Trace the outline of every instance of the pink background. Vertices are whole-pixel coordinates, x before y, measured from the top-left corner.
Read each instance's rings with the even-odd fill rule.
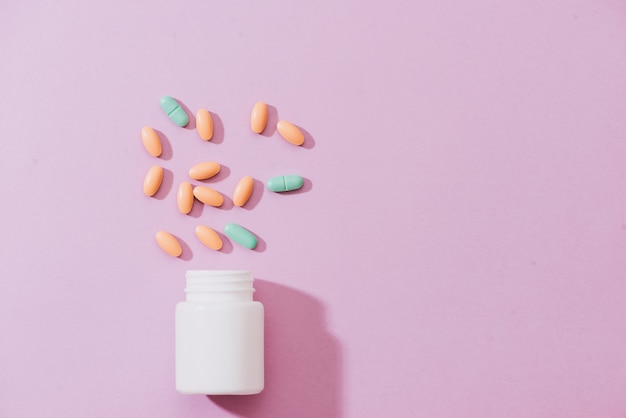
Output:
[[[0,139],[0,191],[3,198],[0,221],[0,417],[626,417],[626,123],[626,3],[617,0],[413,1],[123,1],[9,1],[0,7]],[[183,297],[185,269],[250,268],[257,279],[257,296],[266,306],[266,392],[248,397],[183,396],[174,391],[173,308]],[[176,212],[175,191],[193,162],[212,159],[224,165],[223,174],[207,183],[229,196],[240,176],[251,175],[260,183],[275,175],[298,172],[308,180],[303,192],[280,196],[257,186],[251,207],[195,208],[190,217]],[[176,127],[160,112],[159,97],[166,94],[179,98],[188,109],[209,108],[216,120],[216,137],[210,144],[200,140],[195,130]],[[221,254],[202,247],[192,232],[199,222],[220,230],[226,222],[238,222],[261,237],[259,249],[253,252],[228,242]],[[258,99],[273,106],[268,134],[259,137],[249,130],[249,111]],[[152,235],[160,228],[173,232],[186,244],[182,260],[168,257],[157,247]],[[151,125],[166,137],[164,159],[153,159],[141,147],[140,128]],[[291,120],[308,132],[304,148],[291,146],[274,133],[277,118]],[[143,196],[141,187],[147,169],[158,162],[167,170],[164,186],[154,199]]]

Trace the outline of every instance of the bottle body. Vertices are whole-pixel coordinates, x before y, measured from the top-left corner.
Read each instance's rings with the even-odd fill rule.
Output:
[[[190,285],[189,271],[187,277],[187,300],[176,305],[176,388],[179,392],[189,394],[227,394],[240,395],[260,393],[264,386],[264,309],[262,303],[252,300],[252,278],[249,272],[203,271],[204,276],[197,271],[193,271],[197,275],[203,276],[202,287],[197,283]],[[249,276],[250,287],[242,280],[237,280],[244,276]],[[210,278],[208,285],[206,277]]]

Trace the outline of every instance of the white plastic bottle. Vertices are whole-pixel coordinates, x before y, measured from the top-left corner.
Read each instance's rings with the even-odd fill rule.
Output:
[[[191,270],[186,273],[186,301],[176,304],[176,388],[179,392],[187,394],[204,394],[215,395],[220,394],[243,395],[260,393],[264,387],[264,309],[261,303],[253,300],[253,277],[250,271],[208,270]]]

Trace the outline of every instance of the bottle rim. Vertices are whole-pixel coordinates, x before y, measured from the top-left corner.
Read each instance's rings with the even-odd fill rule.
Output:
[[[188,277],[213,277],[220,276],[218,277],[229,276],[247,276],[252,277],[252,272],[248,270],[187,270],[186,275]]]

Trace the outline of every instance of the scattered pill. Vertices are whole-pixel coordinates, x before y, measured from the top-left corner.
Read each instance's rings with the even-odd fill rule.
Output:
[[[197,199],[203,203],[211,206],[218,207],[222,205],[224,201],[222,194],[211,188],[204,186],[196,186],[193,190],[193,194]]]
[[[202,139],[207,141],[212,139],[213,135],[213,121],[211,116],[209,112],[205,109],[201,109],[197,111],[196,118],[196,125],[198,133],[201,138]]]
[[[184,182],[179,185],[177,196],[177,203],[179,211],[184,214],[188,214],[191,210],[193,206],[194,195],[193,192],[193,187],[189,182]]]
[[[195,229],[195,233],[198,239],[206,246],[214,250],[220,250],[223,244],[222,240],[218,233],[210,227],[203,225],[198,225]]]
[[[218,174],[221,168],[220,164],[216,162],[203,162],[197,164],[190,168],[188,173],[190,178],[197,180],[202,180],[210,178]]]
[[[161,185],[163,178],[163,169],[161,166],[155,165],[148,172],[145,177],[143,188],[144,194],[147,196],[153,196],[159,189]]]
[[[162,152],[162,146],[161,141],[158,135],[154,129],[146,125],[141,131],[141,135],[143,144],[145,148],[149,154],[155,157],[159,157]]]
[[[229,223],[225,225],[224,231],[227,236],[235,242],[249,249],[253,249],[257,247],[258,241],[256,236],[246,229],[236,224],[232,223]]]
[[[224,205],[225,197],[219,192],[207,186],[195,186],[185,181],[179,185],[177,196],[177,205],[180,212],[187,215],[191,212],[195,198],[207,205],[218,207]],[[224,228],[225,235],[238,244],[252,250],[258,246],[258,237],[246,228],[234,223],[227,223]],[[175,98],[168,96],[163,96],[160,101],[161,108],[176,125],[183,127],[188,125],[190,116]],[[301,189],[304,184],[304,177],[294,174],[290,174],[271,178],[266,183],[268,190],[275,192],[286,192]],[[206,246],[218,252],[223,246],[222,234],[205,225],[198,225],[195,229],[196,237]],[[156,158],[162,155],[163,147],[159,134],[152,127],[146,126],[141,130],[142,142],[148,153]],[[287,121],[279,121],[275,127],[280,136],[290,143],[299,146],[305,142],[304,132],[297,126]],[[169,255],[179,257],[183,252],[180,240],[168,232],[160,230],[154,235],[160,248]],[[253,193],[255,180],[249,176],[244,176],[238,182],[233,195],[233,204],[239,207],[245,206]],[[215,176],[220,172],[221,166],[218,162],[206,161],[196,164],[188,170],[189,177],[195,180],[205,180]],[[266,130],[268,119],[268,105],[260,100],[254,106],[251,113],[250,124],[252,131],[259,134]],[[145,196],[154,196],[159,190],[163,182],[164,170],[160,165],[154,165],[146,175],[143,188]],[[199,137],[207,141],[212,139],[214,132],[213,118],[207,109],[199,109],[196,114],[196,127]]]
[[[240,207],[244,206],[251,196],[253,190],[254,182],[253,178],[249,176],[244,176],[238,183],[235,189],[233,197],[233,201],[234,205]]]
[[[178,257],[182,254],[182,248],[180,244],[176,238],[171,234],[165,231],[160,230],[156,233],[155,237],[157,242],[161,249],[171,256]]]
[[[251,128],[254,133],[260,134],[265,128],[267,123],[268,117],[268,108],[265,102],[259,101],[254,106],[251,115]]]
[[[295,145],[302,145],[304,142],[304,136],[302,132],[298,127],[291,123],[286,121],[279,121],[277,125],[277,129],[280,135],[287,141]]]
[[[271,178],[267,182],[267,187],[270,191],[277,192],[283,192],[295,190],[299,189],[303,186],[304,182],[303,176],[295,175],[287,175],[283,176],[279,176]]]
[[[160,101],[160,105],[163,110],[172,121],[177,125],[183,127],[187,125],[189,121],[188,115],[175,99],[169,96],[163,96]]]

